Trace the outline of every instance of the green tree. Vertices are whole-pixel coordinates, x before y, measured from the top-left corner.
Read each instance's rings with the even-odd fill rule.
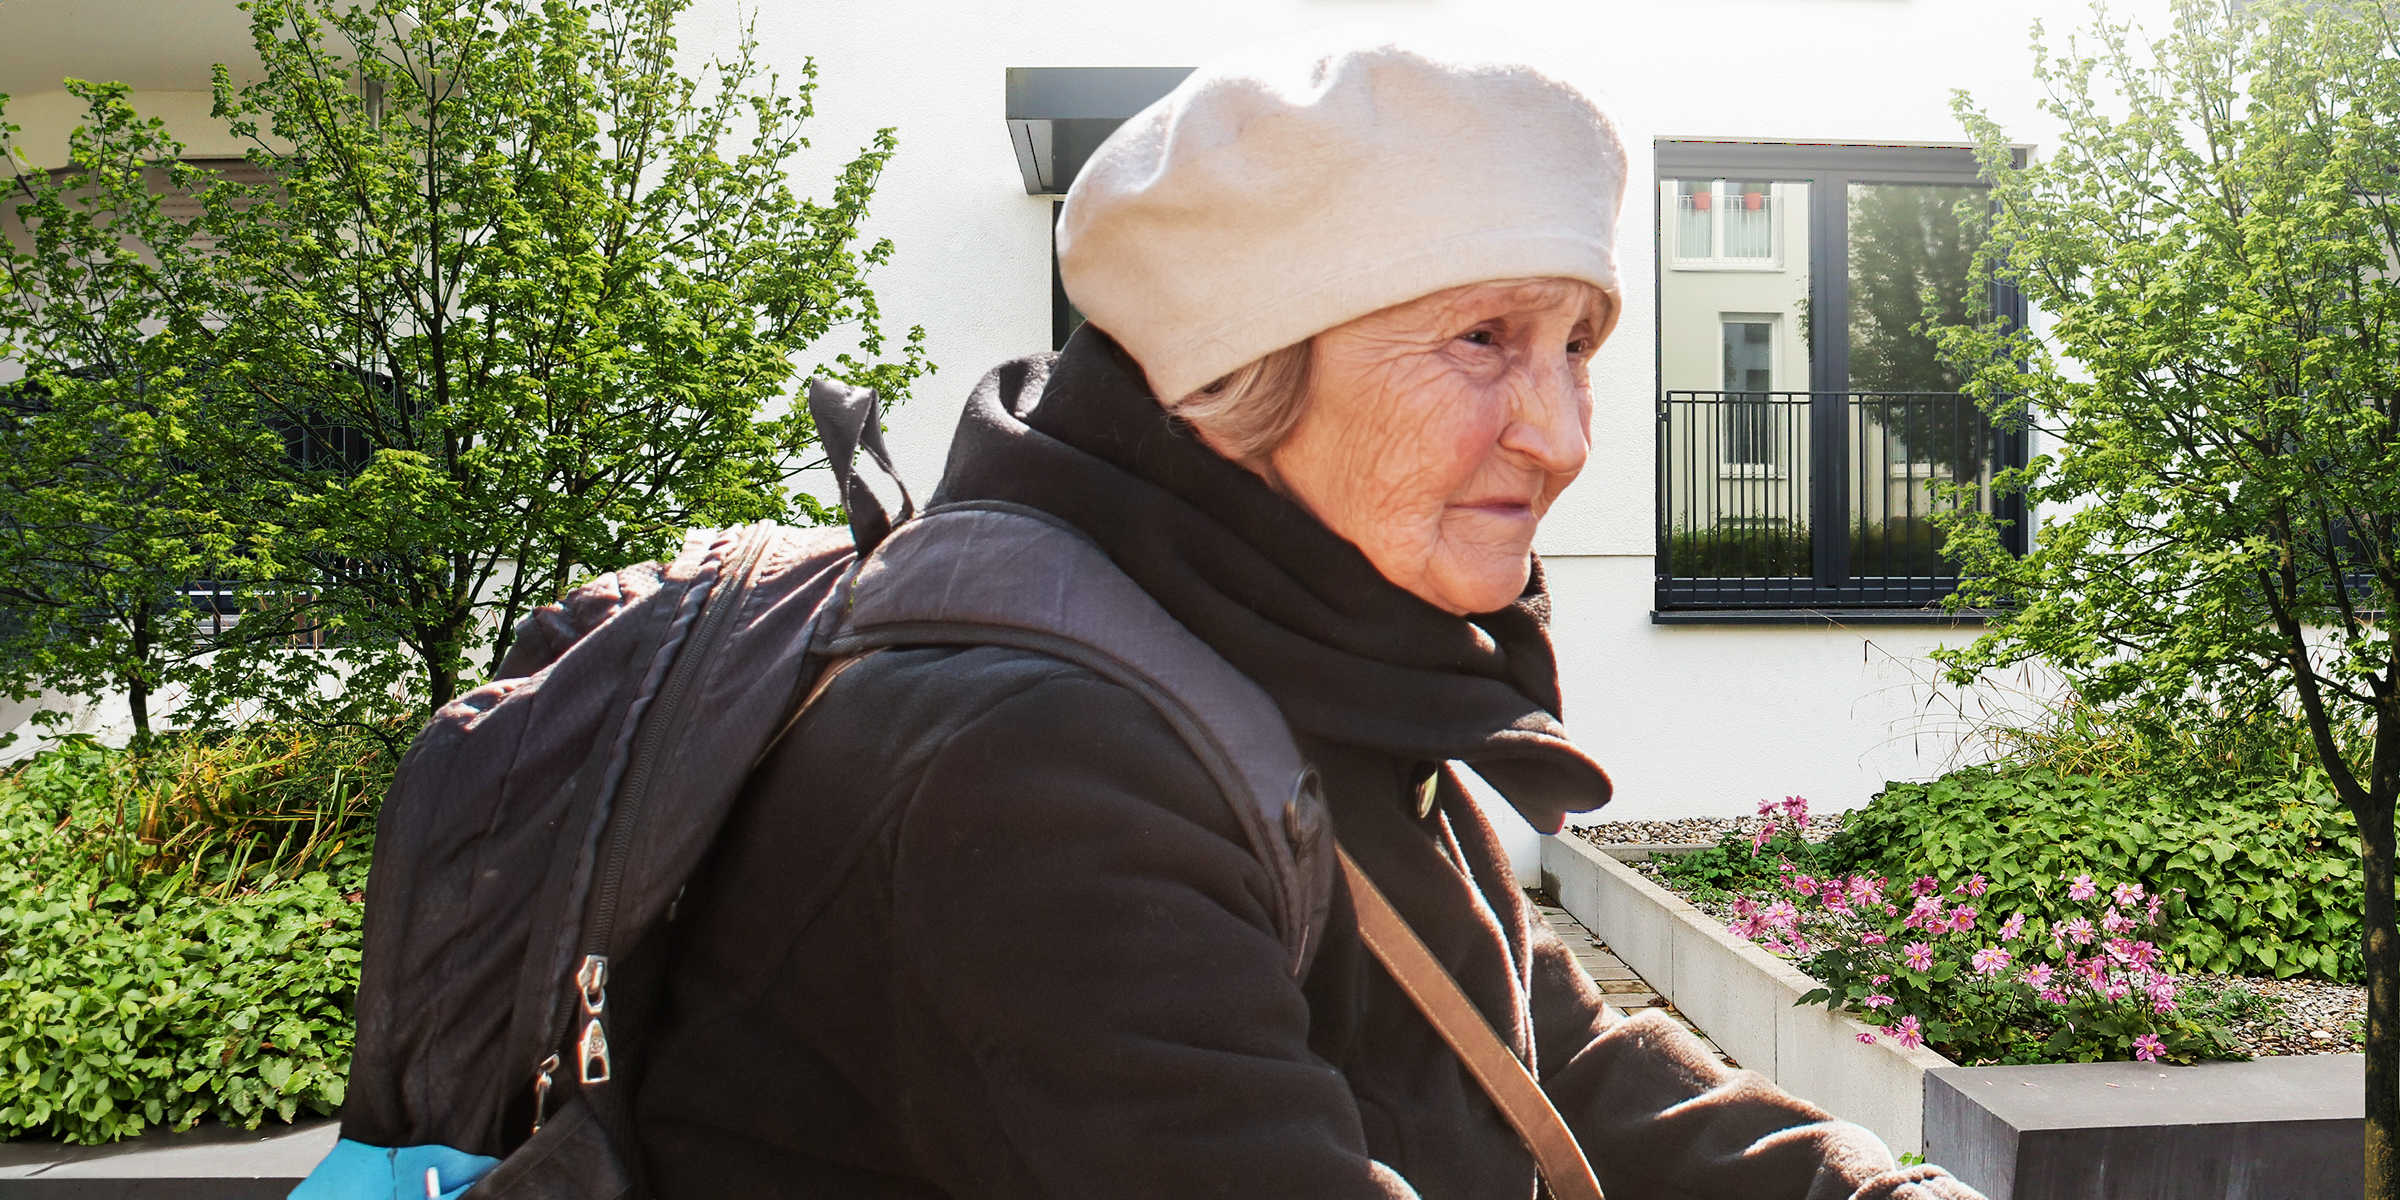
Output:
[[[1943,334],[1951,358],[1977,368],[1970,386],[1991,405],[2024,403],[2059,444],[2009,481],[2050,515],[2024,559],[2003,553],[1992,520],[1964,506],[1944,517],[1967,574],[1956,602],[1995,610],[1989,633],[1947,659],[1957,679],[1994,665],[2041,657],[2063,668],[2092,699],[2157,714],[2272,703],[2304,717],[2316,755],[2362,834],[2364,965],[2369,987],[2366,1090],[2368,1195],[2387,1200],[2399,1189],[2394,1150],[2400,1131],[2400,933],[2394,923],[2394,804],[2400,797],[2400,657],[2387,618],[2400,586],[2400,278],[2400,5],[2381,0],[2329,6],[2288,0],[2180,0],[2171,27],[2148,45],[2103,12],[2087,39],[2038,61],[2060,137],[2044,162],[2013,170],[2002,131],[1961,95],[1955,107],[1976,137],[1999,204],[1982,266],[2016,283],[2053,324],[2041,338],[1990,323]]]
[[[913,329],[890,361],[867,274],[893,247],[861,238],[873,187],[897,142],[888,128],[840,171],[827,204],[797,197],[787,181],[813,109],[814,62],[794,87],[761,70],[746,37],[735,57],[692,74],[679,67],[673,25],[688,0],[259,0],[251,6],[262,78],[238,89],[218,67],[215,113],[251,141],[255,182],[224,175],[198,188],[199,213],[182,235],[208,253],[179,255],[155,277],[166,339],[189,372],[196,406],[181,453],[237,529],[246,603],[298,615],[326,646],[297,656],[262,639],[218,648],[197,685],[201,701],[248,697],[264,715],[361,720],[396,704],[443,704],[504,651],[516,620],[587,575],[672,552],[686,528],[825,514],[789,483],[814,457],[804,406],[788,403],[802,352],[840,332],[853,347],[816,371],[874,386],[893,402],[929,367]]]
[[[71,138],[70,166],[55,172],[16,171],[0,201],[13,237],[0,247],[0,356],[26,374],[0,389],[0,636],[0,654],[10,665],[0,690],[19,700],[44,690],[85,695],[112,689],[128,698],[137,736],[151,733],[152,701],[162,688],[194,682],[217,640],[197,637],[186,589],[238,560],[233,530],[198,477],[182,462],[199,398],[168,337],[158,335],[169,305],[157,284],[191,249],[159,203],[159,190],[193,182],[192,168],[158,163],[175,149],[155,123],[142,121],[125,100],[125,86],[67,82],[91,107],[94,122]]]

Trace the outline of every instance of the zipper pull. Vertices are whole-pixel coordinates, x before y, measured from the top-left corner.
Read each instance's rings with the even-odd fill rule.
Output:
[[[579,1081],[586,1085],[608,1081],[612,1075],[610,1053],[600,1019],[595,1017],[587,1021],[579,1045]]]
[[[605,986],[607,975],[608,959],[606,955],[587,955],[576,970],[574,981],[580,993],[583,1008],[587,1016],[598,1016],[605,1007]]]
[[[609,1049],[600,1018],[606,1004],[605,989],[608,961],[607,956],[594,954],[585,956],[576,973],[575,981],[587,1019],[578,1047],[580,1082],[587,1085],[607,1081],[612,1073]]]
[[[537,1066],[537,1074],[534,1087],[535,1093],[535,1106],[532,1125],[532,1132],[538,1133],[544,1121],[548,1096],[553,1085],[553,1073],[561,1066],[558,1054],[552,1053]]]

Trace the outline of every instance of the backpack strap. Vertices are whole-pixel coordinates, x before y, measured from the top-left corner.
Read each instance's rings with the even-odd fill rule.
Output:
[[[1304,762],[1274,700],[1167,613],[1083,534],[1048,514],[1011,504],[940,506],[896,529],[858,571],[845,613],[819,652],[836,659],[901,644],[985,644],[1021,647],[1078,664],[1144,697],[1176,730],[1222,790],[1278,893],[1277,924],[1294,978],[1305,972],[1330,907],[1334,862],[1329,816],[1315,772]]]
[[[1556,1200],[1605,1200],[1594,1173],[1574,1136],[1529,1069],[1509,1050],[1466,994],[1346,849],[1336,849],[1358,917],[1362,940],[1471,1073],[1533,1155]]]

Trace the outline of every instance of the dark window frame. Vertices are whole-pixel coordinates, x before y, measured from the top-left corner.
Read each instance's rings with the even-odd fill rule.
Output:
[[[1818,319],[1809,367],[1811,576],[1807,577],[1675,577],[1671,572],[1672,507],[1663,324],[1652,331],[1657,409],[1655,622],[1664,623],[1845,619],[1953,621],[1938,604],[1955,586],[1955,577],[1918,577],[1899,587],[1890,578],[1865,586],[1850,576],[1849,353],[1850,270],[1848,228],[1851,184],[1987,185],[1971,148],[1713,141],[1661,141],[1655,144],[1656,179],[1763,179],[1808,185],[1809,311],[1844,315],[1838,320]],[[1996,510],[2009,549],[2023,553],[2028,523],[2020,496],[1997,497]],[[1653,295],[1665,294],[1670,214],[1660,207],[1653,224]],[[2020,428],[1998,434],[1997,468],[2020,466],[2026,461],[2026,433]],[[2026,317],[2022,296],[2003,286],[1992,299],[2004,319],[2021,324]]]

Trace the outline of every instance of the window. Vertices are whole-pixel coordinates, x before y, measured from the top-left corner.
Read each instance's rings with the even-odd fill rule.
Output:
[[[1679,180],[1672,195],[1673,217],[1672,258],[1680,269],[1772,270],[1776,268],[1781,240],[1777,235],[1777,216],[1782,206],[1777,184],[1769,181]]]
[[[1746,317],[1721,321],[1723,348],[1723,389],[1730,402],[1724,449],[1725,462],[1734,466],[1767,465],[1774,463],[1769,395],[1774,389],[1772,362],[1775,320]]]
[[[2023,461],[2022,434],[1987,417],[1938,354],[1925,326],[1972,319],[1973,226],[1958,215],[1986,197],[1969,150],[1667,142],[1659,144],[1659,373],[1657,613],[1665,620],[1832,609],[1900,615],[1930,607],[1956,588],[1955,570],[1942,556],[1931,518],[1944,504],[1969,503],[1997,512],[2021,541],[2023,515],[1989,486],[1994,473]],[[2014,294],[1985,297],[2009,318],[2020,315]]]

